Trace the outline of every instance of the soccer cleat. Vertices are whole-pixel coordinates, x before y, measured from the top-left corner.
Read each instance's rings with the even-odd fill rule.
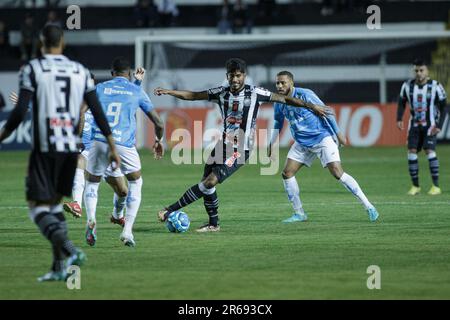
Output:
[[[167,209],[162,209],[164,210],[159,211],[157,217],[158,215],[158,220],[161,222],[165,222],[167,219],[170,213]]]
[[[87,257],[85,253],[81,250],[76,248],[77,252],[71,256],[67,258],[66,263],[66,268],[71,266],[72,265],[82,266],[87,259]]]
[[[208,223],[202,226],[197,229],[196,228],[196,232],[204,233],[207,232],[216,232],[220,231],[220,227],[219,225],[215,226]]]
[[[93,246],[95,245],[97,239],[96,230],[96,223],[94,222],[89,222],[86,227],[86,241],[88,245]]]
[[[120,237],[120,239],[124,244],[125,246],[134,247],[135,247],[136,243],[135,244],[134,238],[132,234],[125,234],[123,231]]]
[[[409,190],[407,194],[410,195],[415,195],[419,194],[421,190],[420,187],[412,186],[410,190]]]
[[[76,218],[80,218],[82,215],[82,211],[81,206],[75,201],[71,201],[73,202],[66,202],[63,204],[63,208],[66,212],[70,213]]]
[[[368,209],[367,210],[369,217],[370,221],[373,222],[377,220],[379,216],[379,214],[376,209],[375,207],[372,207]]]
[[[307,217],[306,213],[302,214],[296,213],[294,213],[291,217],[283,220],[282,222],[285,223],[302,222],[307,221]]]
[[[438,187],[433,185],[429,191],[428,192],[429,195],[440,195],[442,192],[440,188]]]
[[[116,218],[112,215],[111,214],[110,221],[111,223],[120,225],[123,228],[125,225],[125,221],[124,217],[118,218]]]
[[[55,271],[51,271],[42,276],[37,279],[38,282],[59,281],[65,281],[67,276],[66,272],[64,271],[57,272]]]

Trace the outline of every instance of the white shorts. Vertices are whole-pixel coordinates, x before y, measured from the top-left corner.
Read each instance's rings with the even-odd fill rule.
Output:
[[[120,169],[116,170],[112,170],[112,166],[109,164],[104,175],[104,179],[105,178],[109,176],[116,177],[120,177],[124,176]],[[89,158],[89,150],[83,150],[81,153],[81,155],[85,158],[86,162],[86,164]]]
[[[89,150],[83,150],[81,153],[81,155],[86,159],[84,160],[88,161],[89,155]]]
[[[87,166],[87,171],[94,176],[105,176],[118,177],[141,170],[141,164],[139,155],[135,147],[129,148],[120,145],[116,145],[117,150],[121,159],[121,164],[120,169],[112,170],[112,168],[109,164],[108,154],[109,148],[107,144],[96,140],[89,151],[89,154]]]
[[[323,167],[326,167],[328,163],[335,162],[340,162],[340,157],[338,147],[334,140],[330,136],[326,136],[321,142],[317,144],[312,147],[306,147],[302,146],[296,142],[292,145],[286,158],[288,158],[301,163],[309,167],[310,167],[315,158],[319,158]]]

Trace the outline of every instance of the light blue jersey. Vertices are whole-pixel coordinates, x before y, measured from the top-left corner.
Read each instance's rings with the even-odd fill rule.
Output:
[[[284,118],[288,119],[292,136],[296,142],[305,147],[311,147],[322,141],[325,137],[336,135],[339,131],[335,118],[330,115],[324,119],[318,116],[312,111],[308,109],[295,107],[280,103],[275,103],[274,105],[275,129],[281,130],[284,122]],[[304,101],[318,105],[325,105],[312,90],[294,87],[293,97],[301,99]]]
[[[95,121],[92,114],[90,110],[87,110],[84,115],[84,123],[82,135],[82,142],[84,146],[84,150],[88,151],[91,147],[93,139],[95,127]]]
[[[149,97],[142,88],[123,77],[115,77],[114,79],[98,84],[96,90],[98,98],[106,115],[116,144],[127,147],[134,147],[136,142],[136,112],[139,107],[146,113],[150,112],[154,107]],[[95,126],[94,140],[106,142],[106,140],[97,126]]]

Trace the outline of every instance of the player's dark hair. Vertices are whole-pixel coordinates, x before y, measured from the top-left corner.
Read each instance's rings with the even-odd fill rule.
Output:
[[[130,64],[129,60],[124,57],[117,57],[113,60],[112,64],[111,69],[113,73],[120,74],[125,74],[129,72],[131,68],[131,64]]]
[[[413,62],[413,65],[418,66],[426,66],[428,65],[425,60],[420,58],[416,58]]]
[[[56,25],[51,24],[47,24],[41,31],[41,40],[44,47],[49,48],[58,47],[63,37],[63,32],[62,28]]]
[[[232,58],[226,61],[226,70],[227,74],[230,73],[234,72],[239,71],[243,73],[246,73],[247,66],[245,61],[239,58]]]
[[[284,71],[286,70],[282,71],[281,71],[277,73],[277,76],[285,76],[289,77],[292,81],[294,81],[294,77],[292,73],[288,71]]]

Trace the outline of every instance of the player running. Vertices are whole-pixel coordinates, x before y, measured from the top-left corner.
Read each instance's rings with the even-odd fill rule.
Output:
[[[79,157],[72,191],[72,201],[68,202],[65,202],[63,207],[65,211],[70,213],[77,218],[81,217],[82,213],[82,206],[83,194],[85,186],[85,170],[90,148],[91,148],[93,141],[93,137],[95,129],[95,123],[91,112],[85,107],[81,110],[80,125],[80,132],[82,132],[82,142],[83,146]],[[113,211],[110,218],[111,223],[124,227],[125,221],[123,215],[128,189],[124,176],[117,173],[117,179],[107,176],[105,177],[105,181],[114,189],[113,207]],[[135,79],[134,84],[140,86],[145,76],[145,68],[137,68],[134,74]]]
[[[73,264],[81,265],[86,258],[82,251],[74,247],[67,234],[67,226],[63,212],[61,201],[63,196],[70,196],[77,162],[79,137],[77,131],[81,106],[84,101],[91,109],[96,122],[104,135],[111,151],[109,159],[119,165],[120,161],[111,132],[94,90],[95,86],[89,71],[79,63],[70,60],[62,54],[64,46],[63,31],[59,26],[48,25],[43,28],[41,35],[43,57],[31,60],[21,69],[19,77],[19,96],[17,104],[4,127],[0,131],[0,142],[7,138],[20,124],[29,108],[31,101],[33,139],[26,183],[26,195],[29,205],[29,216],[52,245],[53,261],[50,272],[39,278],[38,281],[64,281],[67,275],[66,268]]]
[[[126,246],[135,246],[135,242],[132,229],[140,205],[142,184],[140,158],[135,146],[136,140],[136,111],[140,107],[150,120],[154,123],[156,140],[153,147],[156,159],[161,159],[164,152],[163,146],[161,142],[164,126],[151,101],[142,88],[130,82],[131,75],[130,64],[126,59],[119,57],[114,60],[112,66],[112,73],[113,79],[97,85],[97,94],[108,119],[119,154],[122,161],[120,170],[111,170],[108,166],[106,155],[107,145],[98,128],[95,128],[94,141],[89,153],[87,168],[88,175],[84,195],[84,200],[88,219],[86,229],[86,240],[91,246],[95,245],[97,237],[96,232],[96,210],[99,184],[103,175],[108,175],[111,179],[111,183],[116,185],[120,184],[120,176],[122,172],[128,180],[128,195],[118,199],[119,203],[126,200],[126,207],[125,224],[120,239]]]
[[[287,103],[274,103],[274,110],[275,121],[268,152],[270,157],[272,145],[283,126],[285,117],[289,122],[291,133],[295,141],[290,150],[282,174],[284,186],[289,200],[293,204],[294,214],[289,218],[282,221],[287,223],[307,220],[307,215],[304,211],[299,194],[299,187],[295,175],[304,165],[310,167],[314,159],[318,156],[323,167],[327,167],[332,175],[342,183],[346,189],[358,198],[368,212],[370,221],[376,221],[379,215],[375,207],[371,204],[354,178],[344,172],[341,164],[338,146],[332,138],[333,135],[337,135],[340,141],[345,143],[345,139],[341,134],[333,117],[320,118],[309,110],[302,108],[296,108]],[[276,83],[277,90],[279,94],[295,97],[314,104],[325,105],[312,90],[294,87],[294,78],[291,72],[282,71],[277,74]]]

